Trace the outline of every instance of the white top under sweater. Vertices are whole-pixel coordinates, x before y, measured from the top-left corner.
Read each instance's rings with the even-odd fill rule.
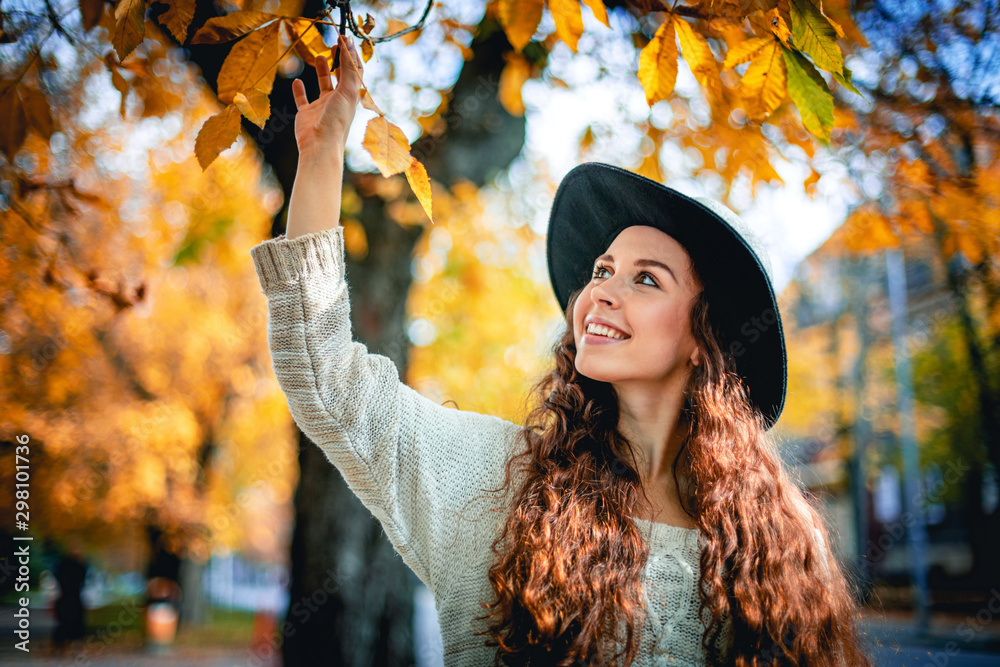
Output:
[[[348,291],[345,275],[343,227],[288,238],[283,235],[254,246],[250,251],[269,309],[268,338],[275,373],[296,424],[325,454],[353,491],[380,522],[396,551],[433,594],[441,628],[445,667],[485,667],[492,664],[495,649],[485,646],[486,636],[472,633],[485,627],[471,619],[486,612],[479,603],[493,600],[486,572],[493,558],[489,548],[502,523],[497,499],[481,490],[499,487],[521,426],[497,417],[441,406],[401,382],[395,364],[385,356],[369,353],[365,345],[352,340]],[[642,650],[635,667],[704,666],[707,660],[700,644],[703,628],[697,616],[700,537],[698,531],[632,517],[647,536],[651,553],[642,579],[650,610],[644,621]]]

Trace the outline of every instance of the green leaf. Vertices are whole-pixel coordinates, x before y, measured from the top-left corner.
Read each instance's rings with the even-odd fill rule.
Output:
[[[833,97],[823,78],[812,64],[797,51],[782,47],[787,73],[787,87],[789,95],[798,108],[804,127],[826,145],[829,141],[834,119],[834,108]]]
[[[837,37],[835,29],[809,0],[790,0],[790,10],[792,22],[792,38],[794,46],[811,57],[816,66],[833,73],[841,73],[844,65],[843,55],[836,41]]]
[[[208,223],[206,230],[202,224],[202,229],[189,229],[185,237],[172,260],[172,265],[181,265],[198,260],[205,248],[223,238],[235,221],[231,218],[218,218]]]
[[[833,73],[834,79],[842,86],[852,92],[860,96],[862,95],[852,83],[853,74],[846,65],[843,68],[843,74]]]

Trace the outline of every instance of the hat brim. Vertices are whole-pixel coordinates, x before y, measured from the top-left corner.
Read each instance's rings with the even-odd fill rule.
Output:
[[[591,281],[594,262],[623,230],[633,225],[648,225],[667,233],[685,247],[705,287],[710,319],[722,335],[721,346],[733,354],[738,371],[746,385],[751,402],[757,406],[770,429],[784,408],[787,380],[787,358],[781,318],[770,277],[752,247],[729,223],[708,207],[679,192],[626,169],[598,162],[585,162],[570,170],[558,186],[550,214],[546,244],[549,279],[563,313],[572,293]]]

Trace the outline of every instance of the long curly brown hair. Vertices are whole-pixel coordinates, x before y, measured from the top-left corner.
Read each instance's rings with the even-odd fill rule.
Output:
[[[509,459],[501,489],[508,490],[519,479],[502,532],[491,545],[494,561],[488,573],[495,598],[477,620],[487,621],[487,645],[497,647],[494,665],[585,665],[632,664],[639,652],[643,613],[641,574],[649,555],[648,545],[631,519],[649,504],[632,446],[619,431],[619,405],[614,387],[578,374],[572,314],[580,289],[571,296],[565,315],[567,328],[553,348],[555,367],[533,386],[528,398],[534,405],[523,426],[524,449]],[[713,665],[870,665],[860,646],[856,624],[859,613],[846,576],[826,546],[831,543],[818,510],[786,473],[760,413],[751,406],[733,359],[709,319],[709,306],[703,289],[692,305],[691,332],[701,349],[703,362],[693,367],[680,420],[688,436],[672,466],[683,509],[698,523],[702,541],[698,587],[705,653]],[[625,649],[608,656],[615,642]]]

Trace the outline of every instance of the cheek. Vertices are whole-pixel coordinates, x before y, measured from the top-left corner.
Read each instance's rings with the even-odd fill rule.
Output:
[[[574,329],[574,333],[578,332],[581,324],[586,314],[585,304],[589,302],[590,296],[590,287],[588,286],[581,293],[575,302],[572,314],[572,318]]]
[[[676,345],[678,341],[684,338],[687,332],[687,324],[684,311],[679,308],[662,308],[644,315],[640,321],[642,333],[650,339],[661,342],[666,346]]]

